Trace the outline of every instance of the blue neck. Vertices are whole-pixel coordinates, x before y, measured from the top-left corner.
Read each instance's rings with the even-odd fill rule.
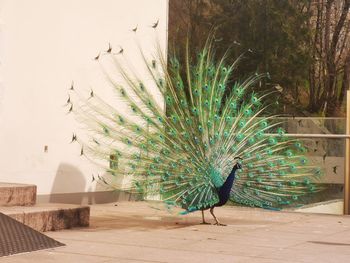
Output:
[[[235,165],[224,183],[220,188],[219,191],[219,197],[220,201],[219,202],[216,206],[221,206],[225,204],[228,200],[230,195],[230,192],[234,182],[235,178],[235,173],[237,169],[237,166]]]
[[[229,187],[230,189],[231,190],[233,183],[235,179],[235,175],[237,168],[237,166],[234,166],[226,180],[223,186],[224,187]]]

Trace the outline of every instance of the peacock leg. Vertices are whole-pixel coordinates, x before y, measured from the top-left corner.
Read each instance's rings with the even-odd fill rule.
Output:
[[[215,225],[222,226],[227,226],[224,224],[220,223],[218,219],[217,218],[214,213],[214,208],[216,207],[211,207],[210,210],[210,212],[214,218],[216,222]]]
[[[211,224],[207,222],[206,223],[204,216],[204,210],[200,210],[202,211],[202,223],[200,224]]]

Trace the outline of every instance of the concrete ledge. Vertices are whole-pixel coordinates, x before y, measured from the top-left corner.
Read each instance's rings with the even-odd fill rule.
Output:
[[[30,206],[35,204],[36,200],[36,195],[37,189],[35,185],[20,184],[8,183],[0,183],[0,206]]]
[[[322,202],[307,205],[300,208],[295,209],[291,210],[297,212],[314,213],[319,213],[330,214],[343,215],[344,203],[343,199],[336,199],[334,200],[330,200]]]
[[[0,207],[0,212],[7,215],[28,226],[38,231],[53,231],[72,228],[73,227],[85,227],[89,226],[90,212],[90,206],[82,206],[63,204],[41,204],[30,207]]]

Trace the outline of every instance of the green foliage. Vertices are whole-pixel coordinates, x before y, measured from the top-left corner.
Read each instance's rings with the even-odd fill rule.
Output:
[[[227,51],[227,46],[232,46],[228,59],[233,60],[243,53],[244,57],[236,71],[236,76],[246,76],[255,72],[269,72],[271,79],[261,80],[255,89],[262,91],[273,88],[277,84],[284,88],[284,96],[290,95],[291,99],[285,100],[284,104],[294,104],[299,103],[299,93],[307,91],[298,89],[308,80],[309,67],[312,60],[309,46],[311,31],[309,24],[310,14],[304,10],[309,1],[273,0],[234,0],[208,1],[175,0],[170,1],[169,50],[178,50],[180,54],[184,53],[184,44],[187,40],[189,31],[193,48],[190,53],[193,58],[198,52],[197,47],[204,42],[207,34],[211,30],[215,30],[215,36],[216,52],[219,58]],[[283,112],[282,104],[274,108],[277,113]]]

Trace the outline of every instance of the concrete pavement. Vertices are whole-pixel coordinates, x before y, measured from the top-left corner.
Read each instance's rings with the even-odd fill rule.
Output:
[[[216,215],[229,226],[199,225],[202,216],[199,212],[183,216],[172,215],[165,211],[151,208],[152,204],[141,202],[124,202],[116,204],[91,205],[91,227],[45,233],[51,237],[67,245],[64,247],[0,258],[0,263],[13,262],[83,262],[87,263],[94,262],[104,263],[121,262],[219,262],[263,262],[319,262],[350,262],[350,216],[340,216],[286,212],[275,212],[252,208],[230,207],[215,208]],[[208,212],[206,212],[207,221],[214,222]]]

